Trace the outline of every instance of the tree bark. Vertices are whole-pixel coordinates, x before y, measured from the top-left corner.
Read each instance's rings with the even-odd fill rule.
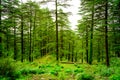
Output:
[[[93,0],[92,9],[92,17],[91,28],[90,32],[91,30],[90,41],[90,53],[89,60],[89,64],[92,64],[92,60],[93,52],[93,33],[94,21],[94,0]]]
[[[57,6],[57,0],[55,2],[56,11],[55,9],[56,21],[56,60],[59,61],[59,55],[58,42],[58,19]]]
[[[86,25],[86,61],[88,64],[88,27]],[[82,47],[83,45],[83,40],[82,42]],[[82,52],[82,54],[83,54],[83,53]]]
[[[108,25],[107,27],[108,23],[108,0],[106,0],[105,7],[105,45],[106,57],[106,65],[109,66],[110,66],[109,62],[109,58],[108,45]]]
[[[24,42],[23,33],[24,35],[23,30],[23,15],[21,15],[21,62],[23,62],[24,58]]]
[[[14,60],[18,59],[17,58],[17,49],[16,36],[16,30],[15,21],[15,17],[14,19],[14,23],[13,21],[14,27]]]
[[[2,31],[1,33],[2,29],[1,22],[2,13],[1,4],[1,0],[0,1],[0,58],[2,55]]]
[[[30,46],[29,57],[29,61],[32,62],[32,15],[31,4],[30,7],[30,44],[29,42]]]

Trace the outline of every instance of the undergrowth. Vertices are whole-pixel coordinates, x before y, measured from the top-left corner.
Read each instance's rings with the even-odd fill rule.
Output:
[[[32,80],[32,78],[39,76],[38,79],[38,80],[43,79],[48,80],[52,79],[50,80],[120,80],[120,63],[120,59],[118,58],[113,58],[110,64],[112,65],[110,67],[106,67],[106,65],[100,64],[95,65],[97,64],[90,65],[85,63],[86,64],[60,64],[62,63],[57,64],[53,63],[52,64],[50,63],[54,61],[49,62],[43,61],[46,63],[42,63],[38,61],[37,61],[30,63],[31,62],[26,62],[20,63],[22,62],[15,61],[11,59],[2,59],[0,62],[0,80]],[[48,58],[52,59],[50,57],[50,56]],[[47,58],[46,60],[48,60]]]

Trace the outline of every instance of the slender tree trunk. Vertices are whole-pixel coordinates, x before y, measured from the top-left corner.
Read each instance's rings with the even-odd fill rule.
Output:
[[[118,19],[119,23],[119,30],[120,28],[120,2],[119,0],[118,6],[118,10],[119,20]],[[118,49],[117,51],[119,52],[117,53],[119,58],[120,58],[120,51]],[[118,35],[118,40],[120,40],[120,35],[119,37]],[[118,31],[118,34],[120,34],[120,31]],[[120,46],[120,42],[119,44],[120,41],[118,43]],[[120,47],[119,48],[120,50]]]
[[[23,34],[24,36],[23,29],[23,16],[21,12],[21,62],[23,62],[24,58],[24,41]],[[21,4],[23,4],[23,1],[21,0]]]
[[[75,62],[77,62],[77,51],[75,54]]]
[[[86,39],[86,59],[88,64],[88,39]],[[81,62],[83,63],[83,58],[85,57],[83,56],[83,51],[82,51],[82,59]],[[83,40],[82,40],[82,49],[83,49]],[[89,38],[87,37],[87,38]],[[86,32],[87,33],[87,32]],[[87,35],[86,36],[87,36]]]
[[[36,22],[36,9],[34,13],[34,17],[33,30],[33,39],[32,43],[33,41],[32,49],[32,53],[36,52],[35,51],[35,38],[36,40],[35,34]]]
[[[62,57],[64,56],[63,49],[63,28],[61,28],[61,34],[60,38],[61,42],[61,49],[60,53],[61,51],[60,55],[60,59],[62,62]]]
[[[72,62],[74,62],[74,42],[73,40],[72,47]]]
[[[56,59],[59,63],[59,55],[58,42],[58,19],[57,6],[57,0],[55,2],[56,10],[56,14],[55,12],[56,18]]]
[[[32,16],[31,5],[30,6],[30,44],[29,42],[30,46],[29,57],[29,61],[32,62]]]
[[[16,30],[15,21],[15,17],[14,19],[14,23],[13,21],[14,25],[14,60],[18,59],[17,58],[17,49],[16,36]]]
[[[70,42],[69,44],[69,50],[68,57],[68,61],[70,61],[70,51],[71,53]]]
[[[96,61],[100,62],[100,55],[101,57],[100,52],[100,40],[98,38],[98,60]]]
[[[86,61],[88,64],[88,27],[86,25]],[[82,41],[82,45],[83,47],[83,43]]]
[[[108,26],[108,20],[107,22],[108,18],[108,0],[106,0],[105,9],[105,45],[106,57],[106,65],[109,66],[110,66],[109,61],[109,53],[108,50],[109,52],[108,47],[108,29],[107,24]]]
[[[1,4],[1,0],[0,1],[0,58],[2,55],[2,29],[1,22],[2,20],[1,19],[2,15],[2,11],[1,7],[2,9]]]
[[[6,36],[7,38],[6,43],[7,51],[7,55],[8,57],[9,49],[9,32],[8,31],[9,31],[7,27],[6,31],[7,30],[7,36]]]
[[[92,60],[93,52],[93,33],[94,21],[94,0],[93,0],[92,9],[92,17],[91,28],[90,32],[91,30],[90,41],[90,53],[89,60],[89,64],[92,64]]]

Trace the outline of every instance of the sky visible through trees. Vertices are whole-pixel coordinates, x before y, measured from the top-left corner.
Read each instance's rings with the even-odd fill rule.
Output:
[[[71,6],[65,9],[66,8],[62,9],[66,12],[71,12],[71,16],[70,14],[69,17],[68,17],[70,21],[71,25],[71,29],[75,30],[76,27],[77,29],[77,21],[83,16],[78,15],[79,8],[80,6],[80,2],[82,1],[78,0],[71,0],[67,3],[71,5]],[[49,9],[55,9],[55,8],[54,4],[53,6],[54,2],[50,3],[52,2],[48,3],[48,4],[41,7],[49,7]],[[35,1],[38,2],[42,0],[33,0],[31,1]],[[21,1],[26,2],[28,0],[23,0]]]
[[[0,80],[120,80],[120,0],[33,0],[35,1],[29,0],[0,0]]]

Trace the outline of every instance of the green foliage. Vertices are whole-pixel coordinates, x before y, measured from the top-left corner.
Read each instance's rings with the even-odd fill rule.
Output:
[[[58,75],[58,71],[54,69],[55,70],[51,70],[50,73],[51,74],[58,76],[56,75]]]
[[[46,72],[43,68],[41,69],[36,68],[32,69],[27,68],[29,69],[25,68],[21,70],[21,74],[23,75],[34,74],[44,74]]]
[[[77,68],[74,70],[74,74],[82,73],[83,71],[83,69],[81,68]]]
[[[79,74],[77,78],[77,80],[94,80],[94,77],[93,76],[86,73],[81,73],[83,74]]]
[[[107,76],[107,77],[113,74],[115,72],[111,69],[113,68],[105,68],[103,67],[100,72],[100,75],[103,76]]]
[[[111,63],[110,61],[111,66],[115,66],[120,67],[120,58],[111,58]]]
[[[110,76],[110,80],[120,80],[120,74],[116,74],[118,75],[114,75]]]
[[[15,79],[20,77],[20,73],[17,71],[16,67],[13,63],[13,60],[9,59],[2,59],[0,62],[0,78],[7,78],[11,80],[15,80]]]
[[[65,73],[70,74],[71,74],[73,73],[72,69],[67,69],[66,68]]]
[[[40,69],[36,71],[38,74],[43,74],[47,72],[43,69]]]

